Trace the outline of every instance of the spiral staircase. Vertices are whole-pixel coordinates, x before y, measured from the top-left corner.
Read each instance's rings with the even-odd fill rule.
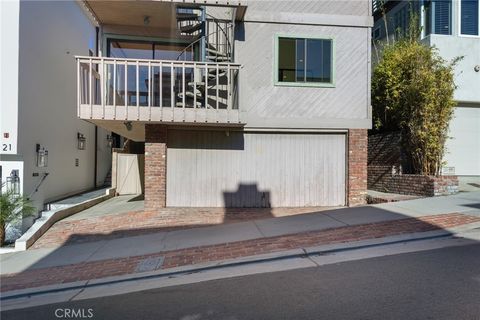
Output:
[[[221,21],[207,14],[204,7],[198,7],[178,6],[176,9],[176,17],[179,34],[183,37],[190,39],[191,43],[183,50],[177,58],[177,60],[187,60],[187,52],[191,53],[195,60],[208,63],[219,64],[218,66],[211,68],[211,64],[204,70],[197,70],[189,75],[191,81],[186,81],[184,84],[182,79],[177,80],[176,100],[175,107],[195,108],[202,108],[226,109],[227,96],[229,91],[225,88],[231,81],[228,74],[228,69],[221,65],[223,63],[233,62],[231,39],[231,33],[233,26],[232,21]],[[182,90],[183,85],[187,86],[186,90]]]

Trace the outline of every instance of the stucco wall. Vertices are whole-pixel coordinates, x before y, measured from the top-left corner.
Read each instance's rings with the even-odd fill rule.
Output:
[[[20,1],[19,84],[19,132],[18,153],[23,157],[25,174],[24,191],[26,195],[32,193],[43,172],[48,172],[49,175],[38,191],[32,198],[40,209],[45,201],[94,187],[94,126],[77,118],[76,103],[76,67],[74,55],[88,55],[88,49],[94,49],[96,31],[75,1],[44,1],[38,2]],[[98,181],[102,183],[110,167],[111,155],[104,130],[99,128],[98,137]],[[36,153],[35,146],[38,142],[49,151],[48,168],[37,168],[35,161]],[[86,150],[77,150],[77,132],[84,134],[86,141]],[[75,167],[75,159],[79,159],[79,166]],[[33,173],[39,173],[40,177],[33,177]]]

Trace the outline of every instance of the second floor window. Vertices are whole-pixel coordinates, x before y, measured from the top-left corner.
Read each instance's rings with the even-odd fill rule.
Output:
[[[305,84],[333,84],[333,40],[329,39],[296,38],[284,37],[279,37],[276,52],[278,61],[276,78],[278,84],[286,84],[290,83]]]
[[[424,7],[425,21],[425,31],[426,35],[435,34],[452,35],[452,0],[432,0],[430,1],[425,1]]]
[[[461,28],[460,33],[463,35],[479,35],[479,0],[462,0],[460,4],[460,18]]]

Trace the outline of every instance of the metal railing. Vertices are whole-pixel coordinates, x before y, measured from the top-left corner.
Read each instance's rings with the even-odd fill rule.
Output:
[[[80,117],[80,107],[87,107],[90,111],[90,117],[93,118],[94,110],[99,108],[103,110],[101,119],[105,117],[105,109],[113,110],[113,119],[117,118],[116,113],[117,108],[137,107],[139,111],[148,108],[191,108],[195,109],[232,110],[238,109],[237,94],[238,73],[240,68],[240,64],[186,61],[129,59],[77,56],[77,101]]]

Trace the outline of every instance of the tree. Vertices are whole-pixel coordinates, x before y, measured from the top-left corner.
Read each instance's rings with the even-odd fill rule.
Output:
[[[420,42],[420,30],[418,26],[418,18],[414,16],[410,20],[409,27],[404,37],[398,38],[392,43],[383,44],[380,60],[373,70],[372,79],[372,101],[374,129],[378,131],[400,131],[402,138],[402,147],[414,173],[428,175],[440,175],[449,125],[456,104],[453,98],[454,91],[456,87],[454,83],[454,68],[460,57],[449,62],[440,57],[436,48],[428,46]]]
[[[9,190],[4,193],[0,193],[0,245],[3,245],[5,241],[5,233],[7,224],[18,221],[24,217],[32,216],[36,210],[32,205],[30,201],[24,197],[14,194],[13,190]]]

